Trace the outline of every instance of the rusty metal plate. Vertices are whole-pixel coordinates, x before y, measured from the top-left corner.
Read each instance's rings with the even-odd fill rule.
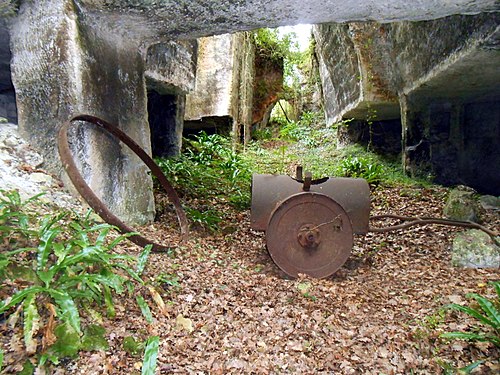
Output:
[[[350,217],[354,233],[359,234],[367,234],[369,226],[370,202],[370,191],[368,183],[364,179],[358,178],[326,178],[319,180],[313,180],[309,191],[323,194],[331,198],[342,206],[342,207]],[[258,230],[265,230],[272,212],[284,200],[293,195],[303,191],[303,182],[286,175],[254,174],[252,177],[252,190],[251,223],[252,228]]]
[[[342,266],[350,255],[353,243],[353,235],[351,222],[349,217],[342,206],[326,195],[310,192],[293,195],[280,204],[272,213],[266,230],[266,241],[268,250],[274,262],[287,274],[296,278],[300,272],[316,278],[324,278],[330,276]]]

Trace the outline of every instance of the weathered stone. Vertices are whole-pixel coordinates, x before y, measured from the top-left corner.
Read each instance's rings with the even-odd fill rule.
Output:
[[[236,33],[203,38],[199,39],[199,48],[195,90],[187,95],[186,114],[186,129],[208,129],[223,133],[233,129],[235,139],[239,139],[242,127],[245,141],[250,140],[250,127],[256,123],[260,123],[278,99],[278,95],[283,89],[283,60],[271,56],[268,50],[256,50],[252,34],[248,33]]]
[[[383,123],[401,121],[401,131],[396,128],[387,133],[393,139],[396,147],[400,144],[405,167],[410,174],[423,174],[433,176],[436,182],[451,185],[465,183],[487,193],[497,194],[500,187],[500,176],[497,171],[500,160],[500,150],[495,146],[500,140],[499,124],[500,112],[500,88],[497,83],[500,79],[499,26],[499,12],[469,16],[455,16],[424,22],[367,23],[331,24],[320,25],[314,28],[318,48],[327,122],[332,123],[341,119],[353,118],[365,123],[365,127],[351,128],[346,136],[377,144],[375,135],[383,132],[382,141],[388,138]]]
[[[487,234],[479,230],[473,229],[457,234],[454,239],[452,246],[452,257],[451,261],[453,266],[471,268],[500,268],[500,249],[491,239]]]
[[[156,40],[160,37],[166,37],[170,39],[189,38],[235,32],[266,27],[273,27],[297,24],[316,24],[328,22],[338,22],[372,20],[383,22],[392,22],[400,20],[421,20],[434,19],[454,14],[472,14],[498,10],[498,5],[495,0],[456,0],[452,1],[432,0],[396,0],[374,1],[370,0],[351,2],[343,0],[309,0],[305,2],[301,0],[247,0],[243,1],[225,0],[179,0],[175,1],[165,0],[154,1],[138,0],[121,0],[117,1],[97,0],[78,0],[83,11],[91,15],[96,24],[107,25],[109,31],[127,38],[135,37],[144,40]]]
[[[475,196],[475,192],[457,188],[452,190],[449,194],[443,210],[444,215],[449,219],[463,221],[479,222],[480,218],[480,210],[478,202]]]
[[[57,130],[61,124],[77,113],[87,113],[95,115],[117,125],[148,152],[152,151],[149,131],[145,71],[149,81],[177,88],[179,93],[192,87],[194,67],[190,57],[189,43],[181,44],[177,47],[171,42],[163,49],[156,45],[147,50],[147,57],[142,55],[140,46],[135,39],[125,39],[98,26],[88,24],[93,21],[85,16],[79,18],[72,1],[46,0],[38,2],[26,2],[11,23],[12,72],[18,100],[19,125],[23,135],[44,154],[45,168],[62,174],[56,147]],[[71,141],[75,158],[87,182],[108,208],[124,221],[131,223],[144,223],[154,218],[154,204],[152,192],[152,182],[146,166],[128,149],[106,134],[87,125],[80,125],[78,129],[71,132]],[[170,67],[162,64],[161,58],[168,52],[179,57],[179,66],[173,67],[177,62],[168,57]],[[167,82],[160,82],[168,74]],[[176,78],[169,73],[180,73]],[[177,129],[178,144],[181,135]],[[189,67],[181,67],[185,62]]]
[[[241,56],[236,56],[242,40],[242,35],[224,34],[211,37],[200,38],[198,42],[198,53],[195,90],[187,95],[185,118],[188,121],[200,120],[204,117],[222,117],[226,116],[237,117],[238,106],[239,66],[241,60]]]
[[[500,210],[500,197],[497,197],[489,195],[484,195],[479,198],[479,201],[482,207],[486,210]]]
[[[195,84],[197,41],[186,41],[184,42],[170,42],[153,44],[148,49],[146,56],[145,78],[148,93],[147,100],[147,106],[148,120],[151,133],[152,155],[158,157],[169,157],[179,155],[182,143],[182,134],[184,126],[185,98],[186,94],[194,89]]]
[[[0,117],[3,117],[13,123],[17,123],[17,112],[15,90],[11,78],[10,59],[11,61],[10,38],[6,20],[0,17]]]
[[[12,190],[17,190],[23,201],[43,192],[44,194],[40,199],[41,201],[69,209],[75,212],[82,212],[82,207],[77,200],[59,187],[61,181],[57,181],[48,174],[43,172],[37,172],[43,160],[42,156],[30,148],[28,144],[20,137],[18,130],[18,126],[13,124],[0,124],[0,175],[1,177],[0,188],[7,191]]]
[[[199,44],[196,80],[196,89],[191,93],[187,95],[185,119],[187,128],[221,128],[227,132],[234,126],[238,133],[239,129],[238,124],[243,124],[249,128],[252,119],[253,81],[255,75],[254,60],[254,46],[248,33],[238,33],[236,34],[226,34],[203,38],[199,38]]]
[[[153,44],[148,48],[146,56],[146,64],[144,74],[149,88],[162,93],[177,93],[186,94],[194,89],[195,84],[197,45],[197,41],[174,42],[170,42]]]
[[[45,173],[37,172],[35,173],[30,174],[30,177],[29,177],[31,181],[36,183],[41,184],[48,186],[51,186],[54,182],[53,178],[49,175]]]
[[[279,100],[279,95],[283,90],[284,67],[284,63],[283,59],[274,57],[270,55],[269,51],[261,51],[257,50],[255,54],[255,60],[254,64],[255,70],[255,76],[252,85],[253,89],[252,112],[252,125],[261,122],[265,115],[269,107],[273,106]]]

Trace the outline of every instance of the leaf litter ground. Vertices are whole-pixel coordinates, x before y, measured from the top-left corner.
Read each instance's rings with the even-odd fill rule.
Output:
[[[417,227],[385,234],[371,234],[356,238],[352,256],[336,274],[324,281],[304,277],[294,280],[287,278],[274,264],[266,251],[264,234],[250,229],[249,212],[232,214],[221,234],[210,235],[201,231],[192,231],[189,242],[171,253],[151,254],[144,278],[154,284],[165,305],[155,302],[150,289],[137,290],[147,301],[153,313],[153,324],[146,323],[134,299],[126,296],[115,300],[117,313],[114,319],[103,319],[110,347],[107,351],[81,352],[79,359],[62,361],[55,372],[61,374],[140,374],[142,357],[129,354],[123,349],[124,338],[130,336],[140,341],[152,335],[161,337],[157,373],[210,374],[244,373],[271,374],[291,373],[296,374],[443,374],[440,364],[446,362],[461,367],[480,359],[486,359],[475,373],[498,374],[500,351],[491,345],[457,341],[449,343],[438,338],[441,332],[472,329],[474,322],[461,315],[439,312],[448,303],[467,303],[466,293],[490,294],[487,282],[500,279],[498,270],[460,269],[450,266],[450,242],[458,228],[434,226]],[[435,188],[379,188],[372,193],[372,215],[389,212],[409,216],[441,216],[446,189]],[[159,222],[140,229],[142,233],[161,243],[177,242],[175,223]],[[499,213],[487,212],[484,225],[495,230],[500,230]],[[118,251],[137,254],[141,249],[126,243]]]

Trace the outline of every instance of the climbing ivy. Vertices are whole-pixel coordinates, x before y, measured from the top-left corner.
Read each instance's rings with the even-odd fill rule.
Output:
[[[254,31],[253,34],[257,52],[265,55],[280,64],[283,64],[285,91],[291,88],[298,79],[300,67],[303,66],[308,51],[301,52],[298,45],[296,33],[292,32],[281,35],[277,29],[262,28]]]

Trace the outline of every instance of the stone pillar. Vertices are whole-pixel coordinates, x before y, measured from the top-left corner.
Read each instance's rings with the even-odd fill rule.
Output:
[[[59,126],[76,113],[86,113],[98,116],[118,126],[149,152],[150,148],[149,128],[147,122],[146,93],[143,71],[143,59],[140,55],[138,46],[114,36],[114,34],[95,25],[87,26],[84,19],[78,16],[72,0],[41,0],[32,2],[24,2],[11,27],[12,71],[13,82],[16,89],[20,130],[23,136],[44,155],[45,168],[63,174],[56,147],[56,137]],[[72,133],[74,153],[86,180],[95,192],[112,211],[128,223],[144,223],[154,218],[154,205],[151,180],[144,165],[127,147],[118,143],[111,137],[87,126],[82,126]]]

